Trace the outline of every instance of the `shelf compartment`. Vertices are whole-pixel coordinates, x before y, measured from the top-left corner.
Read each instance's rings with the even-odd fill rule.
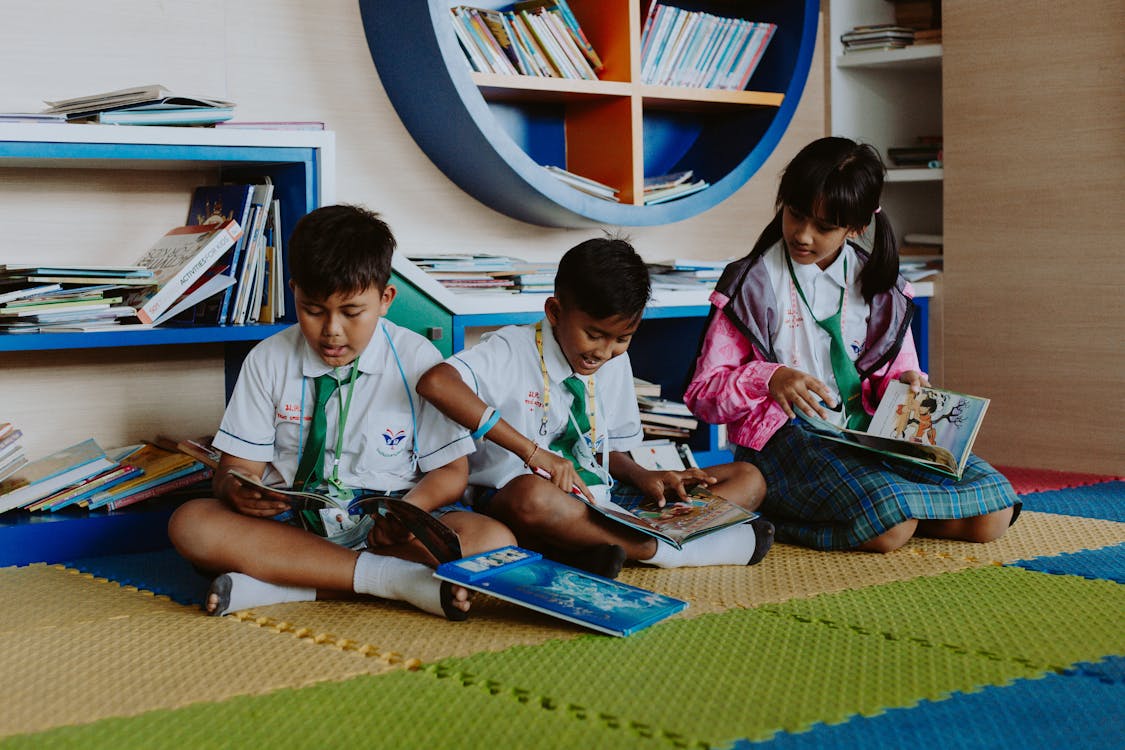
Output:
[[[886,68],[927,70],[940,69],[943,52],[942,44],[929,44],[927,45],[914,45],[899,49],[885,50],[870,50],[851,52],[836,57],[836,67],[841,68]]]

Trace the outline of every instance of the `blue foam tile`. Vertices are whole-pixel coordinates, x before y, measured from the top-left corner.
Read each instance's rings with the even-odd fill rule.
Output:
[[[1088,550],[1018,561],[1013,565],[1030,570],[1057,575],[1072,575],[1092,579],[1103,579],[1125,584],[1125,543],[1094,550]]]
[[[1021,498],[1025,510],[1125,522],[1125,481],[1111,481],[1084,486],[1024,494]]]
[[[165,596],[180,604],[201,606],[211,580],[201,574],[172,548],[151,552],[82,558],[66,563],[68,567],[124,585],[129,585]]]
[[[1042,750],[1077,747],[1096,750],[1122,747],[1125,731],[1125,658],[1113,655],[1097,663],[1080,664],[1062,673],[1052,673],[1041,679],[1023,679],[1004,687],[989,686],[973,694],[960,693],[939,702],[921,701],[916,707],[892,709],[872,718],[858,717],[837,726],[817,725],[807,732],[775,735],[772,739],[754,743],[742,739],[733,745],[740,750],[813,750],[885,747],[894,748],[940,747],[944,750]]]

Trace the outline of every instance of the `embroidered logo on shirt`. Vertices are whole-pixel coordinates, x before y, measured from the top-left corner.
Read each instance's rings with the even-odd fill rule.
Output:
[[[402,429],[396,430],[388,428],[383,431],[382,436],[385,442],[385,448],[380,448],[376,450],[380,455],[388,457],[399,455],[404,449],[403,442],[406,436],[406,432]]]

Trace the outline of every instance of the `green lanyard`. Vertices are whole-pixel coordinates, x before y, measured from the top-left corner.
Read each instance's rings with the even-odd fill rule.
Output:
[[[793,283],[811,318],[830,336],[830,362],[834,378],[840,394],[848,429],[864,430],[871,419],[862,408],[862,383],[854,363],[848,355],[843,334],[843,316],[845,288],[841,289],[838,309],[835,314],[822,320],[816,318],[796,277],[790,256],[785,253],[788,269]],[[847,282],[847,261],[845,256],[843,263],[843,274],[846,285]]]

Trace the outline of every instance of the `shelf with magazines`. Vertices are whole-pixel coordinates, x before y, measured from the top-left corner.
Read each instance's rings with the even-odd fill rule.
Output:
[[[771,29],[739,89],[647,83],[642,69],[642,42],[651,10],[662,4],[646,0],[567,0],[575,22],[602,64],[594,80],[482,70],[459,38],[451,11],[466,5],[448,0],[360,2],[368,44],[386,93],[417,143],[443,172],[466,192],[492,208],[520,220],[547,226],[581,227],[603,224],[631,226],[664,224],[685,219],[712,208],[740,188],[764,164],[793,116],[807,77],[815,45],[820,5],[812,0],[776,0],[747,4],[723,0],[676,2],[677,12],[697,13]],[[690,170],[702,188],[662,203],[645,203],[644,179]],[[593,180],[613,192],[609,199],[591,195],[556,178],[548,166]],[[514,11],[521,3],[484,2],[467,5],[488,11]],[[733,36],[717,37],[711,49],[736,49]]]
[[[204,182],[271,180],[278,203],[285,237],[301,216],[319,205],[334,200],[334,133],[322,131],[266,131],[184,127],[151,127],[63,124],[4,124],[0,126],[0,170],[30,170],[30,174],[45,174],[42,169],[67,175],[53,182],[68,181],[69,199],[81,202],[103,187],[84,187],[84,172],[100,176],[92,185],[128,172],[157,172],[151,181],[159,184],[159,174],[198,173]],[[175,326],[65,333],[25,333],[0,335],[0,351],[17,352],[164,345],[226,344],[228,392],[248,346],[288,325],[293,319],[291,313],[279,323],[217,326]],[[57,231],[63,239],[50,238],[54,248],[64,241],[80,249],[81,256],[61,259],[68,263],[98,263],[121,248],[120,240],[99,248],[97,241],[84,248],[82,228],[60,220]],[[11,247],[4,261],[42,262],[35,248],[26,243],[22,248]],[[166,226],[175,226],[184,219],[178,203]],[[32,227],[21,228],[21,236],[33,236]],[[130,251],[135,258],[145,248],[141,239],[142,246]]]

